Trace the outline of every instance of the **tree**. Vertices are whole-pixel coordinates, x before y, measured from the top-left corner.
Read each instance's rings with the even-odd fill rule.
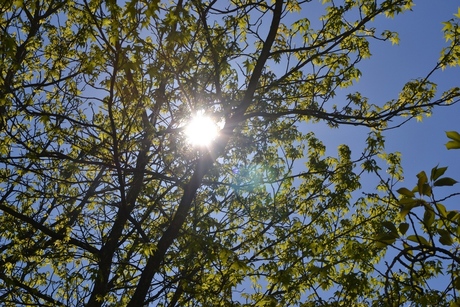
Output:
[[[370,56],[370,40],[398,41],[396,32],[369,27],[378,15],[390,17],[411,8],[411,0],[325,2],[316,14],[310,1],[179,1],[21,0],[1,4],[0,108],[1,112],[0,184],[0,301],[6,305],[77,306],[222,306],[226,305],[289,306],[393,304],[397,289],[387,286],[385,273],[377,268],[386,251],[379,234],[398,213],[388,195],[371,193],[359,198],[352,197],[366,173],[380,175],[378,155],[387,160],[391,177],[400,175],[398,155],[385,153],[382,130],[430,112],[433,107],[458,102],[460,94],[458,87],[438,95],[429,77],[434,70],[460,64],[458,17],[446,22],[444,32],[449,45],[427,77],[407,82],[398,98],[381,105],[371,103],[359,93],[350,93],[345,101],[333,101],[337,89],[351,86],[361,76],[358,63]],[[369,126],[368,144],[359,158],[353,159],[348,145],[338,147],[338,157],[326,157],[324,144],[311,133],[303,133],[302,124],[322,121],[334,128],[344,125]],[[218,137],[207,146],[191,146],[184,132],[194,113],[203,112],[222,126]],[[398,302],[418,302],[424,294],[416,289]],[[453,290],[440,297],[440,302],[452,300]],[[306,18],[296,14],[299,10],[313,15]]]
[[[459,300],[456,292],[460,289],[459,265],[460,261],[458,246],[460,231],[459,223],[460,217],[459,211],[455,209],[449,210],[445,203],[460,194],[458,192],[440,196],[435,189],[446,186],[453,186],[458,182],[450,177],[443,177],[448,168],[436,166],[430,170],[429,177],[424,170],[417,174],[417,185],[411,189],[401,187],[395,192],[395,185],[386,183],[384,188],[388,193],[388,200],[399,212],[397,218],[382,223],[382,229],[376,238],[378,247],[392,248],[396,250],[394,257],[387,266],[385,273],[385,295],[395,306],[408,301],[424,306],[433,304],[451,306],[459,306]],[[446,145],[447,149],[460,149],[460,134],[454,131],[445,133],[451,139]],[[440,273],[444,276],[440,283],[439,277]]]

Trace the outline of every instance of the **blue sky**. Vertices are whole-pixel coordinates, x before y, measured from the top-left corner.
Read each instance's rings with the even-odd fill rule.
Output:
[[[431,1],[423,0],[418,2],[412,11],[395,20],[395,26],[399,29],[401,41],[399,46],[387,48],[382,52],[376,52],[377,60],[381,57],[385,65],[374,65],[370,68],[377,70],[378,75],[386,75],[388,84],[385,90],[394,95],[406,79],[421,77],[429,71],[439,56],[441,49],[446,46],[442,33],[443,26],[441,22],[451,19],[460,6],[460,1],[452,0]],[[403,164],[405,171],[406,182],[411,182],[410,187],[414,186],[415,176],[420,170],[428,170],[437,164],[449,166],[447,174],[460,181],[460,151],[447,151],[444,145],[447,141],[445,131],[453,130],[460,131],[460,104],[446,108],[435,109],[431,118],[427,118],[421,123],[411,122],[400,128],[386,133],[389,149],[401,151],[403,155]],[[447,88],[460,85],[460,69],[456,67],[440,71],[433,76],[440,92]],[[398,73],[392,74],[393,69]]]
[[[359,91],[373,103],[380,104],[397,97],[404,84],[412,79],[426,76],[436,64],[442,48],[447,46],[442,30],[444,21],[451,19],[460,6],[460,0],[442,0],[436,1],[423,0],[416,1],[412,11],[397,16],[393,19],[377,18],[374,25],[380,30],[387,29],[399,32],[400,45],[393,45],[389,42],[375,41],[371,43],[372,58],[362,61],[359,65],[362,72],[361,80],[354,86],[344,90],[345,94],[350,92]],[[405,176],[405,181],[399,185],[412,188],[416,181],[416,174],[422,170],[428,171],[437,164],[450,167],[445,176],[450,176],[460,181],[460,150],[448,151],[444,145],[447,141],[445,131],[453,130],[460,131],[460,104],[452,106],[434,109],[432,117],[426,118],[421,122],[411,121],[399,128],[384,132],[388,152],[398,151],[402,153],[402,160]],[[333,130],[313,124],[310,128],[314,130],[317,135],[328,147],[328,155],[336,155],[336,145],[344,143],[350,145],[356,158],[364,147],[364,143],[368,129],[357,127],[342,127]],[[438,84],[438,93],[455,86],[460,86],[460,67],[438,71],[431,79]],[[454,186],[453,188],[443,188],[451,192],[457,192],[460,188]]]
[[[369,79],[363,78],[362,82],[363,92],[370,97],[384,97],[390,99],[396,96],[404,83],[410,79],[424,76],[432,69],[439,57],[441,49],[446,46],[442,31],[443,26],[442,22],[451,19],[460,5],[460,1],[452,0],[431,1],[427,0],[417,1],[413,10],[395,18],[393,27],[400,33],[400,44],[396,46],[380,44],[379,48],[374,48],[374,56],[366,67],[363,76],[369,71],[373,76]],[[400,128],[386,133],[389,149],[401,151],[407,175],[415,174],[423,168],[430,168],[438,163],[450,165],[450,172],[460,174],[460,151],[447,151],[444,146],[446,142],[445,131],[452,130],[460,130],[460,104],[452,107],[435,109],[431,118],[426,118],[421,124],[413,121]],[[439,92],[454,86],[460,86],[460,69],[457,67],[439,71],[432,78],[438,85]],[[375,82],[369,81],[375,78]]]

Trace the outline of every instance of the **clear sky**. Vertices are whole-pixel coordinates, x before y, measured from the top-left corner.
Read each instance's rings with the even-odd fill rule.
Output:
[[[444,146],[447,140],[445,131],[455,130],[460,132],[460,104],[446,108],[439,108],[435,110],[431,118],[425,119],[423,123],[412,122],[398,131],[394,131],[387,133],[390,147],[403,152],[403,163],[405,167],[407,181],[411,175],[411,182],[414,182],[414,174],[423,169],[428,170],[437,164],[449,166],[447,174],[460,181],[460,150],[448,151]],[[431,1],[423,0],[414,8],[414,12],[408,15],[406,20],[398,23],[405,26],[401,32],[401,45],[396,48],[392,56],[408,69],[401,69],[401,76],[413,77],[410,72],[422,74],[428,65],[436,59],[441,48],[446,45],[441,30],[443,26],[441,22],[450,19],[460,5],[460,1],[454,0]],[[460,69],[456,67],[436,74],[434,79],[439,85],[440,91],[447,87],[460,86]],[[459,187],[453,188],[458,191]]]
[[[382,104],[387,101],[397,97],[400,90],[408,80],[426,76],[436,64],[442,48],[447,46],[442,31],[443,26],[442,22],[451,19],[460,6],[460,1],[456,0],[419,0],[410,12],[398,15],[393,19],[379,18],[374,22],[377,29],[390,29],[398,32],[400,39],[399,45],[393,45],[389,42],[374,41],[371,45],[372,58],[362,61],[359,65],[363,75],[356,86],[346,89],[344,94],[351,92],[358,91],[368,98],[370,103]],[[397,151],[401,152],[406,181],[400,184],[409,188],[415,186],[416,174],[422,170],[429,172],[431,168],[437,165],[450,167],[445,175],[460,181],[460,150],[448,151],[444,145],[447,141],[445,131],[453,130],[460,131],[460,104],[453,106],[434,109],[432,117],[424,119],[421,123],[414,120],[397,129],[385,131],[387,151]],[[350,145],[354,151],[354,156],[358,157],[364,147],[364,143],[368,129],[357,127],[343,127],[333,130],[317,125],[312,125],[308,129],[313,129],[317,135],[328,147],[328,155],[336,155],[336,145],[344,143]],[[460,86],[460,68],[456,67],[437,72],[432,80],[438,83],[438,93],[441,94],[445,89],[455,86]],[[458,186],[443,188],[451,192],[457,192],[460,188],[459,183]]]

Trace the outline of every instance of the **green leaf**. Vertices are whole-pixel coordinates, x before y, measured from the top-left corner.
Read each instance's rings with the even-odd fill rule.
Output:
[[[399,214],[399,218],[404,219],[407,214],[415,207],[419,206],[421,201],[418,199],[408,198],[404,198],[400,200],[399,199],[398,203],[401,207],[401,210]]]
[[[398,189],[397,192],[402,195],[405,196],[409,197],[413,197],[416,195],[413,192],[408,189],[403,187],[403,188]]]
[[[394,243],[395,241],[395,239],[390,239],[392,240],[383,240],[377,241],[375,242],[375,246],[378,248],[383,248]]]
[[[423,219],[423,222],[426,227],[430,227],[433,223],[435,219],[435,214],[431,208],[430,208],[426,210],[425,211]]]
[[[442,216],[440,217],[447,218],[447,212],[445,206],[439,203],[438,204],[437,202],[436,207],[438,209],[438,213]]]
[[[428,183],[424,183],[426,184],[423,184],[422,189],[423,190],[419,191],[420,195],[424,195],[430,197],[431,197],[432,193],[432,189],[431,187]]]
[[[405,198],[398,200],[398,204],[402,207],[410,207],[410,209],[417,206],[419,201],[418,199],[410,198]]]
[[[455,17],[460,18],[460,7],[458,7],[458,10],[456,14],[454,14]]]
[[[405,249],[409,249],[405,251],[406,253],[412,256],[413,254],[413,252],[410,245],[404,242],[403,241],[403,246]]]
[[[423,171],[421,171],[421,172],[417,174],[418,182],[417,181],[418,193],[421,195],[426,195],[424,192],[425,185],[428,181],[428,178],[425,172]]]
[[[419,235],[411,235],[407,237],[407,239],[413,242],[418,243],[424,245],[431,246],[431,244],[423,237]]]
[[[458,217],[459,213],[456,211],[449,211],[447,217],[449,221],[455,222],[455,221]]]
[[[448,177],[444,177],[434,182],[434,186],[452,186],[456,184],[457,182],[457,181],[451,178]]]
[[[431,171],[430,180],[433,181],[437,180],[438,178],[444,174],[447,169],[447,167],[443,167],[439,168],[436,165]]]
[[[459,149],[460,147],[460,135],[458,132],[454,131],[447,131],[446,134],[449,139],[451,139],[451,141],[447,142],[446,145],[445,145],[448,150],[453,149]]]
[[[398,230],[397,229],[393,223],[388,221],[385,221],[381,224],[391,232],[391,234],[396,234],[396,235],[398,234]]]
[[[402,208],[398,216],[401,219],[405,219],[406,215],[410,212],[410,209],[404,208]]]
[[[456,141],[450,141],[445,144],[445,145],[448,150],[453,149],[460,149],[460,142]]]
[[[396,238],[393,234],[383,233],[381,234],[380,234],[375,238],[375,242],[374,243],[377,248],[383,248],[394,243],[396,241],[397,237]]]
[[[444,245],[449,246],[453,244],[454,242],[450,234],[447,230],[443,229],[439,229],[438,232],[440,235],[439,242]]]
[[[448,31],[452,29],[453,25],[451,22],[442,22],[443,26],[444,24],[443,31]]]
[[[454,131],[447,131],[446,133],[447,137],[453,140],[460,142],[460,134],[458,132]]]
[[[401,223],[399,226],[399,230],[402,235],[406,235],[405,234],[407,231],[409,227],[409,224],[407,223]]]
[[[23,2],[25,1],[21,0],[15,0],[14,2],[13,0],[13,5],[17,7],[21,7],[23,6]]]
[[[460,277],[456,277],[458,278],[455,278],[453,285],[454,285],[455,289],[460,290]],[[450,304],[452,305],[450,306],[460,306],[460,305],[459,305],[455,303],[454,303],[455,305]]]

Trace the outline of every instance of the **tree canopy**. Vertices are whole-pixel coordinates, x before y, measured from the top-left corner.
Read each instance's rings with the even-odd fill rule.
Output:
[[[15,0],[0,3],[0,302],[7,306],[397,306],[406,303],[444,305],[455,304],[459,287],[459,212],[447,210],[432,193],[433,187],[455,185],[442,166],[417,174],[418,185],[413,189],[396,186],[402,173],[398,154],[385,152],[382,131],[430,113],[433,107],[459,102],[460,88],[453,88],[439,94],[430,78],[434,71],[460,65],[460,11],[443,25],[447,44],[437,63],[427,67],[427,77],[408,81],[398,96],[387,102],[373,102],[350,87],[361,77],[359,62],[370,57],[374,39],[397,43],[397,32],[373,27],[375,18],[390,18],[412,8],[413,0],[324,0],[322,5],[310,0],[153,1],[133,0]],[[355,157],[346,143],[338,147],[336,156],[326,156],[324,143],[304,126],[324,121],[333,129],[346,125],[369,127],[366,147]],[[187,126],[197,113],[203,121],[214,121],[219,133],[208,143],[192,144],[188,138]],[[432,289],[428,281],[442,274],[450,277],[445,289]],[[379,179],[377,190],[361,191],[361,182],[367,175]],[[334,99],[339,89],[351,88],[345,100]],[[460,143],[459,135],[449,131],[451,149]],[[385,256],[390,247],[399,249],[395,256]],[[207,127],[193,134],[205,137]]]

